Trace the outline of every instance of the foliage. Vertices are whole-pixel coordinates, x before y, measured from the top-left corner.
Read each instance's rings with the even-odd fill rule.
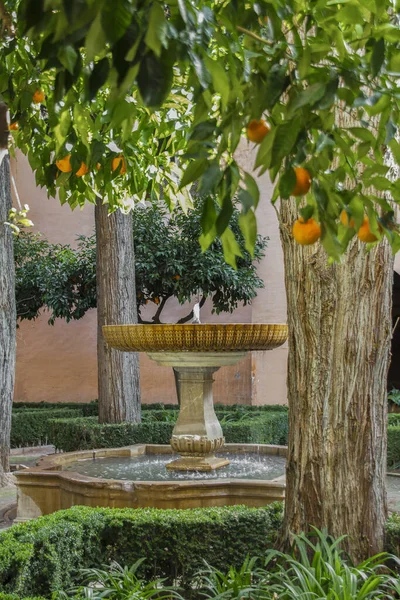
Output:
[[[204,596],[211,599],[239,600],[243,598],[250,598],[254,600],[272,600],[278,598],[282,600],[314,599],[319,600],[367,600],[397,597],[399,582],[388,569],[386,563],[390,560],[399,561],[393,556],[383,553],[370,558],[356,566],[352,565],[348,558],[340,549],[341,538],[334,540],[326,533],[313,529],[313,536],[317,540],[313,542],[303,534],[294,537],[293,554],[284,554],[275,550],[269,550],[262,568],[259,562],[256,568],[257,559],[247,557],[240,569],[231,568],[226,574],[212,567],[200,579],[200,588],[205,589]]]
[[[146,582],[137,575],[138,568],[145,559],[139,559],[130,567],[122,567],[114,561],[108,569],[87,569],[82,571],[85,581],[86,586],[81,586],[71,591],[75,599],[89,598],[96,600],[101,600],[106,597],[112,600],[172,600],[176,598],[182,600],[181,596],[177,592],[175,586],[164,586],[164,579],[157,579]],[[64,594],[60,594],[61,598]]]
[[[387,431],[387,464],[389,468],[397,468],[400,463],[400,420],[397,425],[389,425]]]
[[[58,418],[73,418],[82,417],[83,413],[77,405],[75,409],[61,407],[55,410],[28,410],[12,412],[11,427],[10,446],[13,448],[28,446],[33,446],[47,443],[49,436],[49,421]]]
[[[0,534],[0,589],[6,592],[12,591],[22,595],[37,594],[47,596],[54,590],[66,589],[82,583],[79,570],[83,568],[97,568],[114,560],[123,565],[131,565],[144,556],[146,560],[138,567],[138,576],[149,581],[157,577],[165,578],[168,586],[177,581],[185,592],[184,597],[188,599],[195,593],[191,586],[193,576],[202,565],[203,557],[219,570],[227,570],[231,565],[238,568],[250,552],[261,556],[274,545],[282,519],[282,504],[276,503],[264,508],[232,507],[180,510],[134,509],[117,509],[76,507],[15,526]]]
[[[240,213],[236,208],[231,217],[231,228],[241,253],[235,270],[225,262],[221,240],[215,240],[203,254],[197,240],[201,234],[201,223],[205,200],[196,200],[193,209],[186,214],[178,207],[168,219],[167,213],[158,206],[148,207],[137,207],[133,214],[135,249],[136,275],[136,285],[139,309],[150,301],[156,302],[158,306],[156,313],[151,322],[159,323],[161,312],[169,298],[174,297],[182,304],[199,295],[201,299],[212,298],[213,312],[232,312],[240,302],[248,305],[257,294],[257,290],[264,287],[262,279],[257,275],[256,265],[264,255],[267,239],[257,235],[253,256],[246,250],[245,241],[239,227]],[[183,318],[178,322],[184,322],[189,318]]]
[[[215,312],[232,312],[240,302],[250,303],[264,283],[257,275],[256,265],[264,255],[267,239],[258,235],[252,257],[245,248],[245,243],[239,227],[239,214],[237,210],[233,213],[231,226],[242,253],[235,270],[225,262],[220,241],[216,240],[204,254],[197,241],[201,233],[201,221],[204,202],[196,199],[193,209],[186,214],[178,207],[169,219],[160,206],[138,206],[133,215],[133,227],[135,250],[136,284],[138,310],[150,301],[157,303],[158,309],[152,322],[159,322],[161,312],[167,300],[174,296],[181,304],[199,293],[205,298],[211,297]],[[95,237],[79,236],[77,248],[73,249],[68,245],[52,244],[37,234],[24,233],[14,239],[16,279],[17,316],[20,320],[36,318],[44,306],[50,313],[49,323],[53,324],[56,318],[80,319],[88,309],[96,307],[96,247]]]
[[[399,197],[400,182],[390,182],[383,149],[388,147],[399,164],[400,148],[396,135],[399,113],[398,75],[400,70],[398,8],[394,0],[352,0],[341,4],[310,0],[262,0],[256,3],[173,0],[169,2],[120,0],[113,6],[108,1],[4,0],[11,15],[18,14],[15,26],[2,19],[6,35],[2,35],[0,93],[11,109],[11,120],[19,122],[19,130],[12,133],[15,144],[27,154],[38,183],[74,207],[101,197],[114,206],[130,207],[148,194],[156,199],[163,197],[169,206],[190,203],[188,185],[200,179],[200,191],[218,193],[219,211],[209,203],[205,206],[201,243],[204,250],[220,235],[230,264],[241,254],[228,225],[232,210],[232,199],[237,193],[242,207],[240,225],[249,248],[254,246],[256,226],[254,212],[260,194],[251,173],[239,168],[234,155],[248,121],[264,116],[272,128],[259,147],[254,168],[268,172],[275,183],[273,199],[289,197],[296,181],[293,166],[306,167],[314,181],[301,212],[304,219],[313,215],[322,224],[322,243],[329,256],[337,260],[363,222],[364,213],[368,214],[373,235],[387,237],[395,251],[400,247],[400,237],[390,205],[381,193]],[[72,172],[58,175],[55,160],[63,157],[71,152]],[[355,222],[355,231],[340,224],[339,214],[347,206]],[[111,170],[112,160],[122,153],[128,165],[126,174]],[[39,87],[46,93],[42,105],[32,103],[32,96]],[[88,174],[78,178],[75,174],[84,161],[89,168]],[[353,118],[335,119],[337,113]]]
[[[174,424],[177,417],[177,411],[172,411],[174,415],[162,421],[156,419],[165,415],[161,414],[151,417],[152,411],[146,411],[143,415],[143,423],[99,424],[95,417],[81,418],[53,419],[48,421],[48,437],[57,449],[67,452],[77,450],[119,447],[140,443],[147,444],[169,444]],[[287,444],[288,426],[288,418],[285,412],[265,412],[256,418],[252,418],[251,413],[246,421],[222,423],[223,433],[225,437],[226,443],[246,443]],[[218,412],[218,417],[223,417],[223,413]]]
[[[393,388],[388,394],[388,400],[392,402],[398,406],[400,406],[400,390]]]
[[[294,537],[294,551],[293,555],[272,551],[268,553],[265,563],[266,568],[265,579],[269,598],[278,597],[282,600],[296,600],[300,598],[317,598],[321,600],[376,600],[390,597],[395,591],[396,585],[392,576],[383,570],[383,566],[392,557],[385,553],[377,554],[354,567],[340,549],[340,544],[344,537],[334,540],[325,533],[319,531],[314,528],[315,544],[304,534]],[[272,573],[268,572],[272,563],[274,567]]]
[[[96,277],[95,248],[91,239],[81,236],[78,241],[78,246],[76,250],[72,249],[69,245],[53,244],[38,234],[24,232],[14,238],[14,250],[16,274],[16,296],[17,318],[21,320],[26,319],[35,319],[44,305],[50,313],[49,323],[54,324],[55,318],[65,318],[67,322],[73,319],[80,319],[88,310],[96,305]]]
[[[246,599],[253,600],[260,597],[260,593],[257,569],[256,565],[259,559],[255,557],[250,558],[248,555],[242,565],[238,568],[231,566],[226,574],[225,573],[207,564],[207,568],[200,572],[196,584],[200,589],[203,597],[215,600],[235,600]]]
[[[71,402],[62,402],[64,403],[56,402],[52,403],[48,402],[40,402],[36,403],[30,402],[13,402],[12,408],[13,414],[22,411],[33,411],[37,409],[42,410],[51,410],[72,409],[81,411],[83,416],[91,416],[98,415],[98,404],[97,399],[89,403]]]

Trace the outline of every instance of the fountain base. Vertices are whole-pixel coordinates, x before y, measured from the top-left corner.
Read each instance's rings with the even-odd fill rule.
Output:
[[[213,454],[208,456],[182,456],[176,460],[166,464],[166,469],[173,471],[196,471],[205,472],[215,470],[228,465],[230,461],[222,457],[217,457]]]

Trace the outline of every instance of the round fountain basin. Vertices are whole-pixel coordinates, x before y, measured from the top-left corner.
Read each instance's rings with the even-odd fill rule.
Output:
[[[106,479],[111,479],[141,481],[207,481],[221,479],[270,480],[284,475],[286,461],[284,457],[276,455],[259,454],[255,453],[241,454],[227,452],[222,455],[218,452],[216,456],[222,456],[230,461],[228,465],[216,471],[170,471],[166,467],[170,460],[169,455],[155,454],[143,454],[134,458],[128,457],[109,457],[79,460],[65,466],[63,470],[76,472],[91,477],[100,477]]]
[[[76,505],[83,505],[95,507],[132,508],[146,507],[179,509],[240,504],[259,507],[284,498],[285,486],[283,477],[287,447],[250,444],[226,444],[218,454],[229,455],[232,464],[215,472],[203,473],[195,472],[187,473],[166,471],[165,464],[171,460],[173,452],[170,446],[150,445],[138,445],[120,448],[57,454],[45,457],[34,467],[16,473],[18,492],[18,502],[17,523]]]

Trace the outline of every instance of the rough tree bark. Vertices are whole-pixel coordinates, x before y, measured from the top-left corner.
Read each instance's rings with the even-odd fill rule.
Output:
[[[102,333],[102,326],[106,324],[126,324],[137,323],[137,309],[136,302],[134,248],[131,215],[125,215],[119,210],[109,215],[107,205],[98,203],[95,209],[97,252],[96,274],[97,285],[98,339],[98,371],[99,421],[105,423],[117,423],[125,421],[139,422],[141,413],[140,399],[138,354],[134,353],[125,353],[110,348],[106,345]]]
[[[385,241],[368,254],[357,239],[348,250],[341,265],[329,265],[322,247],[301,247],[294,241],[289,229],[299,214],[294,201],[283,201],[281,208],[281,236],[284,253],[285,275],[288,309],[289,343],[288,376],[289,432],[286,498],[283,540],[287,544],[291,532],[308,531],[311,524],[336,536],[347,534],[347,549],[354,560],[360,560],[382,550],[387,509],[385,480],[386,464],[386,431],[387,411],[386,384],[390,355],[393,260],[389,246]]]
[[[9,462],[11,415],[14,387],[16,345],[16,330],[15,281],[12,230],[5,223],[8,219],[9,211],[12,205],[10,182],[10,166],[8,154],[2,156],[0,168],[0,486],[6,485],[8,479],[6,474],[9,470]],[[8,127],[6,119],[7,106],[0,103],[0,151],[7,148]]]

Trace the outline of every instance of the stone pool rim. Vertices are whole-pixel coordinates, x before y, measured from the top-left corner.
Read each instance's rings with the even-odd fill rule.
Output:
[[[136,444],[119,448],[105,448],[48,455],[39,460],[38,465],[15,473],[17,481],[18,509],[16,522],[21,522],[76,505],[97,506],[120,508],[176,508],[180,509],[243,504],[256,507],[264,506],[277,500],[283,500],[285,495],[284,475],[270,480],[232,479],[143,481],[135,480],[108,479],[88,476],[72,471],[62,471],[63,466],[79,460],[96,458],[137,456],[143,454],[173,454],[170,445]],[[218,453],[228,452],[248,454],[254,453],[287,457],[287,446],[256,444],[225,444]]]

